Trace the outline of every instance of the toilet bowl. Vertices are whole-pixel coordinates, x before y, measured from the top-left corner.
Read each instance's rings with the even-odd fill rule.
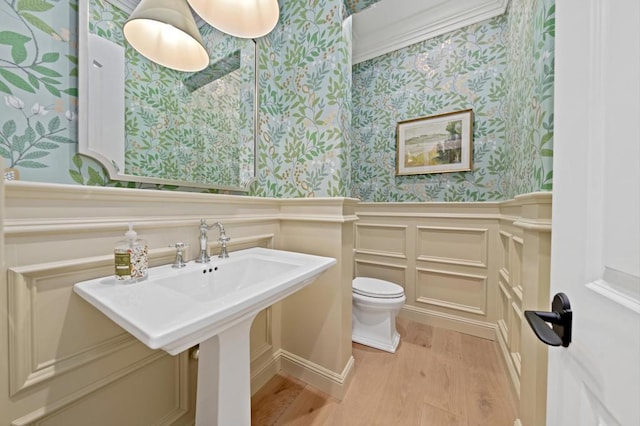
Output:
[[[352,281],[352,296],[353,300],[352,313],[352,341],[388,352],[395,353],[400,340],[400,336],[396,329],[396,317],[405,302],[406,298],[402,287],[391,282],[373,278],[357,277]]]

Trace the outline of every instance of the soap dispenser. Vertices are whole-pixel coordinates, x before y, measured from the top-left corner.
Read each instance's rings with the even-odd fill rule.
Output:
[[[131,283],[141,281],[147,278],[148,274],[148,249],[146,241],[137,238],[137,234],[133,229],[133,224],[129,222],[129,229],[125,234],[125,240],[119,241],[114,249],[115,273],[115,278],[120,281]]]

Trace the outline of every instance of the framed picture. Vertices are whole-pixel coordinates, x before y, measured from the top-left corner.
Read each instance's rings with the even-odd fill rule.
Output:
[[[396,175],[406,175],[457,172],[468,171],[472,170],[472,151],[473,115],[472,109],[458,111],[398,122],[397,127],[397,152]]]

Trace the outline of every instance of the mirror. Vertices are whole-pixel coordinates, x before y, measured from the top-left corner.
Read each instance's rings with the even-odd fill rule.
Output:
[[[178,72],[153,63],[140,55],[124,41],[121,31],[122,25],[139,0],[81,0],[79,4],[79,66],[79,152],[99,161],[109,173],[110,179],[115,180],[241,191],[246,191],[255,177],[255,158],[257,115],[256,44],[254,40],[231,37],[197,19],[206,48],[211,58],[210,66],[197,73]]]

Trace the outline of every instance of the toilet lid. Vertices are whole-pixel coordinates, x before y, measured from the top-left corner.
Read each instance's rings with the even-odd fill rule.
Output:
[[[403,288],[399,285],[383,280],[372,278],[358,277],[353,280],[352,284],[353,292],[361,295],[376,298],[394,298],[401,297],[405,294]]]

